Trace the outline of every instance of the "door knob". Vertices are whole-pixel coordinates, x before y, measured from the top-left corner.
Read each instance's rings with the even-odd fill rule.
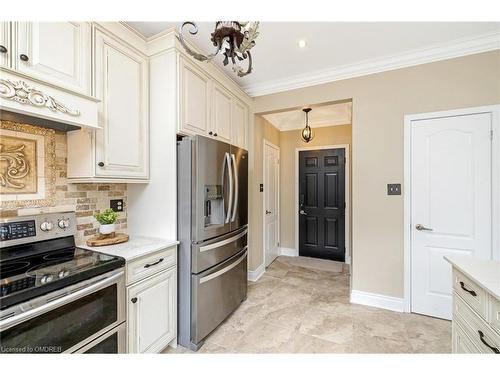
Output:
[[[29,58],[28,56],[24,54],[20,54],[20,56],[19,56],[22,61],[26,62],[30,59]]]
[[[432,228],[428,228],[422,225],[422,224],[418,224],[414,227],[419,231],[433,231],[433,229]]]
[[[307,213],[303,210],[301,209],[299,212],[299,214],[304,215],[308,216],[307,215]]]
[[[135,297],[131,299],[132,304],[133,303],[136,303],[138,299],[136,298],[138,297]]]
[[[266,214],[270,214],[273,212],[266,210],[265,212]]]

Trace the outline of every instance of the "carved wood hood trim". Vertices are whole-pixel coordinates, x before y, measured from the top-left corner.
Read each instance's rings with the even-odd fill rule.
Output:
[[[12,81],[8,79],[0,79],[0,97],[18,102],[24,104],[32,105],[38,107],[44,107],[48,108],[54,112],[60,112],[75,117],[80,116],[80,111],[75,109],[71,109],[67,107],[61,102],[39,90],[30,86],[25,82],[20,80],[18,81]]]

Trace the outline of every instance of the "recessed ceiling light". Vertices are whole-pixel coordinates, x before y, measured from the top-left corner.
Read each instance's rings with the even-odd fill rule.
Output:
[[[299,40],[298,45],[300,48],[304,48],[306,45],[307,44],[305,40]]]

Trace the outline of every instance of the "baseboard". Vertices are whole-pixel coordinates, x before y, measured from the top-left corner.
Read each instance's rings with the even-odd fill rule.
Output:
[[[256,270],[252,271],[253,270],[248,270],[248,277],[247,277],[249,281],[255,282],[264,274],[265,270],[265,265],[263,262]]]
[[[298,251],[297,249],[293,248],[287,248],[281,247],[279,253],[283,256],[292,256],[294,257],[299,256]]]
[[[351,293],[350,302],[356,304],[366,305],[379,308],[400,312],[404,312],[404,302],[403,298],[399,298],[383,295],[366,292],[362,291],[352,290]]]

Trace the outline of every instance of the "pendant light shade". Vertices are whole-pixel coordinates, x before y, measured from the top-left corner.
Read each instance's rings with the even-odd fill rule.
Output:
[[[308,114],[311,110],[311,108],[304,108],[303,111],[305,112],[306,116],[306,125],[304,129],[302,130],[301,135],[302,140],[307,143],[311,141],[314,137],[313,131],[311,127],[309,126],[308,115]]]

